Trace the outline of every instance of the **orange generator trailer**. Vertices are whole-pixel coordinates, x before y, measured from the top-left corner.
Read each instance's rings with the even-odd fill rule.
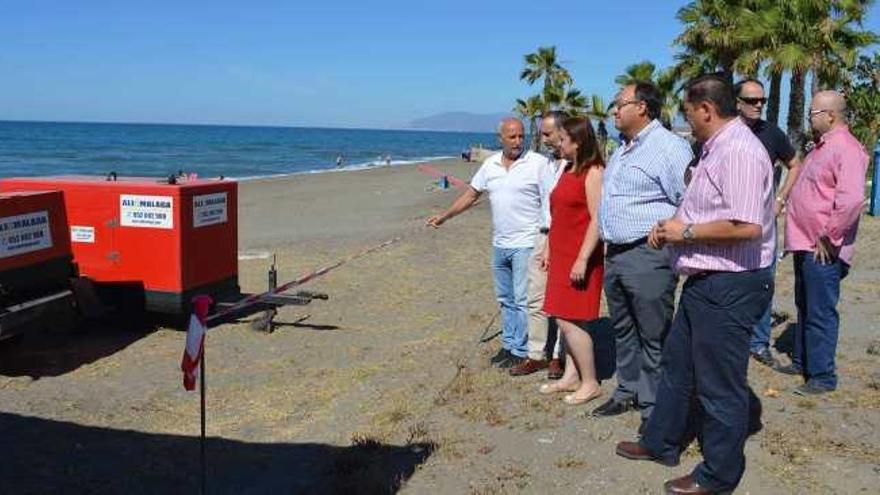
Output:
[[[67,223],[62,194],[58,191],[0,192],[0,339],[18,335],[26,325],[40,318],[47,313],[71,308],[70,279],[76,275],[72,259]]]
[[[92,280],[100,296],[107,302],[124,307],[142,308],[152,312],[176,315],[189,313],[191,297],[200,294],[211,295],[215,300],[239,296],[237,246],[237,182],[227,180],[179,180],[173,176],[166,179],[116,176],[113,172],[107,176],[55,176],[1,179],[1,192],[48,190],[61,190],[70,232],[58,239],[69,239],[74,259],[80,274]]]

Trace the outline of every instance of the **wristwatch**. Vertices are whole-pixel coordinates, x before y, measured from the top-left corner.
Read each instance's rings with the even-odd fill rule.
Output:
[[[695,238],[692,230],[693,224],[687,224],[685,228],[682,233],[682,237],[685,243],[689,244],[693,242]]]

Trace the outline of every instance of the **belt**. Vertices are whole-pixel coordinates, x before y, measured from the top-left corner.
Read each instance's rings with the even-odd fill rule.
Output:
[[[550,229],[547,227],[541,227],[539,230],[540,233],[545,235],[549,233]]]
[[[607,243],[607,255],[612,256],[617,255],[623,253],[647,243],[647,237],[643,237],[629,243],[617,244]]]

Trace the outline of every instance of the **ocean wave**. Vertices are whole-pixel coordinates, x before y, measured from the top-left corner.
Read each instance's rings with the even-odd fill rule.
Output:
[[[240,181],[246,181],[264,179],[277,178],[300,175],[340,172],[371,169],[375,168],[401,166],[418,164],[441,160],[453,159],[455,156],[433,156],[429,157],[422,157],[409,160],[392,160],[389,165],[382,161],[376,160],[348,165],[343,167],[335,168],[310,169],[301,171],[237,177],[227,177],[228,179]]]

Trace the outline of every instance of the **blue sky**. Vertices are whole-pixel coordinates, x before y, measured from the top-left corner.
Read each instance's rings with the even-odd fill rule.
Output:
[[[609,98],[614,92],[613,78],[629,64],[648,58],[661,66],[669,65],[676,50],[670,45],[680,26],[673,16],[684,1],[653,0],[561,2],[557,1],[372,1],[168,1],[0,0],[0,120],[36,120],[286,125],[394,128],[417,118],[446,111],[499,112],[510,110],[515,98],[527,96],[531,90],[518,80],[523,55],[542,45],[557,45],[561,60],[570,69],[580,90]],[[880,14],[875,5],[866,26],[880,33]]]

